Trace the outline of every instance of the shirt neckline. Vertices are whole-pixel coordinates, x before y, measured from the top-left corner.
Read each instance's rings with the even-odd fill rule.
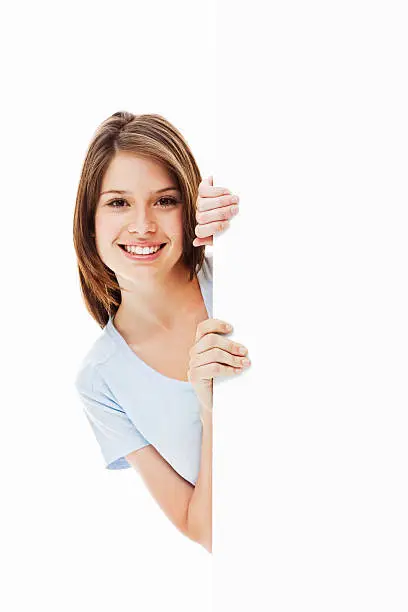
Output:
[[[133,351],[114,325],[112,316],[109,316],[109,319],[105,327],[105,331],[117,342],[128,355],[130,354],[130,358],[136,359],[136,361],[150,373],[172,384],[188,389],[192,389],[192,383],[188,381],[184,381],[166,376],[150,366],[144,361]],[[197,274],[198,283],[207,313],[207,317],[210,317],[209,297],[207,289],[205,285],[204,277],[203,268],[207,262],[204,260],[203,264]]]

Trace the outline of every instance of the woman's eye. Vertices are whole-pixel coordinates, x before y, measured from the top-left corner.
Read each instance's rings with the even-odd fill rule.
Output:
[[[167,207],[176,205],[178,202],[175,198],[167,197],[161,197],[158,202],[164,202],[162,201],[166,202],[160,205],[163,207]]]
[[[177,205],[179,201],[175,198],[169,197],[163,197],[158,200],[159,207],[165,208]],[[106,204],[110,207],[117,210],[122,209],[127,205],[127,201],[123,199],[116,199]]]
[[[117,199],[108,203],[108,206],[118,209],[119,208],[123,208],[123,206],[117,206],[114,204],[119,203],[126,203],[126,201],[122,199]]]

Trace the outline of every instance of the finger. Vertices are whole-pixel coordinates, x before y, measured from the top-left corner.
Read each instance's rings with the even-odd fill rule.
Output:
[[[225,321],[218,319],[212,318],[208,318],[201,322],[197,325],[195,343],[197,343],[205,334],[212,333],[221,333],[227,334],[232,332],[233,328],[230,324]]]
[[[195,238],[192,244],[194,245],[192,246],[198,246],[209,245],[213,246],[213,238],[211,235],[210,237],[202,238]]]
[[[205,179],[203,179],[199,185],[198,192],[199,197],[215,197],[224,195],[231,194],[231,191],[224,187],[213,186],[212,182],[212,176]]]
[[[244,345],[218,333],[212,333],[210,332],[201,337],[201,339],[197,342],[195,344],[190,352],[190,355],[195,355],[210,350],[208,349],[218,348],[228,352],[232,355],[245,355],[248,353],[248,349]]]
[[[225,365],[218,363],[212,363],[210,364],[202,365],[189,371],[189,377],[192,382],[220,377],[232,376],[244,371],[245,368],[235,368],[231,366]]]
[[[247,357],[236,356],[218,347],[216,348],[212,348],[193,356],[190,361],[190,368],[197,367],[215,362],[226,365],[239,368],[242,367],[246,367],[249,365],[249,361]]]
[[[196,219],[199,224],[205,224],[216,221],[220,221],[230,219],[238,213],[239,209],[238,205],[219,207],[209,210],[205,212],[196,211]]]
[[[205,198],[201,197],[197,197],[197,210],[201,212],[204,211],[229,205],[237,204],[239,201],[239,196],[233,194],[229,195],[223,195]]]
[[[230,221],[226,221],[220,222],[219,221],[203,225],[197,225],[195,228],[196,237],[200,238],[204,238],[209,236],[213,236],[216,233],[226,230],[229,226]]]

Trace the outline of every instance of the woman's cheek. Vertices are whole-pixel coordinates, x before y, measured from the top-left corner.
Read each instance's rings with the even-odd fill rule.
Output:
[[[182,243],[183,239],[183,231],[182,214],[182,210],[183,209],[179,208],[174,211],[175,212],[174,216],[172,220],[172,224],[170,234],[174,236],[175,241]]]
[[[101,216],[96,216],[95,221],[96,246],[98,254],[104,263],[109,266],[109,257],[115,241],[119,235],[120,229],[119,224],[112,219],[108,219]]]

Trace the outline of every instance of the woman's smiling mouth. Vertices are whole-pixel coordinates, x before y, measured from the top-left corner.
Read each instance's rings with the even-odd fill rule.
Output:
[[[150,261],[157,258],[159,255],[161,250],[165,247],[166,243],[164,243],[155,246],[147,247],[131,245],[119,244],[119,247],[123,250],[124,254],[132,259]]]

